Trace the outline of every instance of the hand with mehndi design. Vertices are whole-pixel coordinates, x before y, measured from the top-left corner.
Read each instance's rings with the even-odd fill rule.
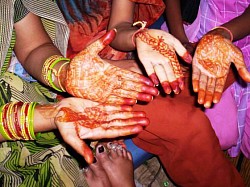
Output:
[[[145,77],[140,74],[130,71],[122,69],[118,67],[114,66],[102,59],[98,56],[98,52],[99,52],[114,39],[116,33],[114,29],[108,32],[108,33],[98,40],[90,45],[84,50],[74,57],[70,63],[69,67],[67,71],[67,75],[65,85],[67,92],[74,96],[83,98],[102,103],[106,103],[127,104],[132,105],[136,103],[136,100],[146,101],[147,102],[151,101],[153,97],[158,95],[158,90],[154,86],[150,79]]]
[[[187,51],[183,45],[174,37],[170,34],[166,32],[161,30],[151,29],[144,29],[136,34],[136,46],[138,53],[139,58],[143,65],[147,73],[155,85],[159,85],[159,80],[166,94],[170,94],[173,90],[175,94],[177,94],[184,89],[184,77],[179,61],[178,61],[176,53],[186,62],[191,63],[192,59],[191,55]]]
[[[87,163],[92,163],[94,159],[92,151],[84,141],[86,139],[97,140],[105,138],[114,138],[138,133],[142,131],[144,126],[149,125],[149,120],[145,116],[145,112],[140,112],[132,111],[132,107],[124,105],[125,106],[102,104],[98,103],[87,100],[80,98],[68,98],[63,100],[56,104],[55,109],[57,114],[55,118],[55,123],[63,138],[65,142],[71,146],[80,154],[84,157]]]
[[[203,104],[205,108],[211,107],[212,102],[217,104],[220,100],[229,71],[231,63],[235,63],[234,64],[241,78],[247,82],[250,82],[250,75],[246,68],[243,57],[242,53],[230,40],[225,38],[219,34],[208,33],[202,37],[198,44],[194,55],[193,62],[192,66],[193,66],[192,78],[193,90],[198,93],[198,103]]]

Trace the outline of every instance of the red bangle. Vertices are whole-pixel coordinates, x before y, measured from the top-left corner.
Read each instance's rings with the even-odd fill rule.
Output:
[[[14,107],[14,124],[16,131],[17,134],[20,138],[24,139],[24,137],[22,136],[20,124],[18,118],[18,108],[20,105],[21,107],[23,103],[21,102],[17,102]]]
[[[14,140],[15,139],[11,132],[10,133],[10,128],[9,130],[7,122],[7,118],[6,114],[7,116],[7,111],[9,107],[10,104],[8,102],[4,107],[2,113],[2,120],[4,129],[7,134],[10,138],[12,140]]]

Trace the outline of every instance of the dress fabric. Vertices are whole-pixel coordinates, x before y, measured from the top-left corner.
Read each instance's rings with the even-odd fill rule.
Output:
[[[68,48],[67,55],[70,59],[73,57],[88,45],[99,38],[105,34],[107,29],[111,8],[112,0],[88,0],[90,1],[82,0],[78,1],[74,0],[57,0],[57,3],[64,16],[64,17],[67,22],[70,29],[69,45]],[[147,21],[149,26],[155,21],[156,21],[163,12],[165,7],[163,2],[160,0],[133,0],[136,4],[134,20]],[[100,57],[116,60],[131,58],[129,53],[125,53],[115,50],[109,46],[108,46],[99,53]]]
[[[214,108],[208,109],[205,111],[210,120],[215,131],[220,141],[222,148],[227,149],[231,157],[236,157],[241,151],[248,158],[250,158],[250,124],[248,119],[250,114],[249,108],[250,100],[250,84],[243,82],[240,78],[224,91],[220,103],[216,104]],[[196,42],[205,34],[214,27],[219,26],[242,14],[247,7],[249,6],[250,2],[249,0],[201,0],[199,9],[196,20],[190,25],[184,25],[187,36],[191,42]],[[245,63],[250,72],[250,34],[244,38],[233,43],[240,48],[243,54]],[[165,23],[160,27],[164,30],[168,30]],[[236,110],[227,109],[228,105]],[[231,120],[227,120],[230,115]]]
[[[76,159],[69,154],[67,146],[63,142],[59,134],[56,132],[41,133],[41,135],[36,141],[7,141],[0,144],[0,182],[2,187],[31,186],[88,186],[83,176]],[[1,105],[11,101],[36,102],[43,104],[47,104],[51,102],[56,102],[55,94],[37,82],[30,82],[30,80],[24,80],[22,76],[15,74],[15,68],[13,72],[9,72],[9,65],[13,60],[13,54],[12,52],[15,41],[15,32],[12,25],[23,18],[30,12],[41,16],[44,25],[56,46],[61,50],[62,54],[66,54],[67,43],[69,31],[66,23],[58,8],[54,2],[46,0],[41,1],[21,0],[12,1],[8,0],[2,0],[0,6],[0,17],[1,27],[0,34],[1,38],[0,53],[1,65],[0,88],[0,99]],[[49,11],[42,11],[49,8]]]

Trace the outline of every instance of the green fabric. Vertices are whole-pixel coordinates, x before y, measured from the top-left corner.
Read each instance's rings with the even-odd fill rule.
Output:
[[[38,139],[34,141],[11,141],[0,143],[0,184],[4,187],[14,187],[18,186],[25,187],[42,187],[49,186],[47,187],[56,186],[54,187],[88,186],[84,178],[77,162],[69,153],[75,154],[75,152],[64,144],[58,132],[52,132],[42,133]],[[1,53],[6,54],[4,63],[0,63],[2,64],[0,80],[0,104],[2,105],[11,101],[36,102],[43,104],[52,102],[56,102],[55,94],[37,82],[30,83],[23,80],[13,73],[8,72],[7,69],[12,55],[13,47],[15,43],[15,33],[11,27],[11,22],[0,20],[1,23],[6,23],[6,32],[9,28],[11,39],[11,41],[8,49],[2,48],[0,46]],[[63,25],[63,21],[60,22],[59,27],[57,24],[57,33],[55,27],[55,23],[51,20],[49,16],[44,16],[46,17],[43,21],[44,25],[48,26],[46,30],[56,45],[58,44],[62,52],[66,50],[65,43],[67,36],[67,29]],[[32,7],[36,9],[33,11],[41,16],[45,14],[43,11],[39,12],[39,1],[26,0],[22,0],[23,4],[28,7],[23,9],[24,13],[25,14],[19,13],[19,19],[28,12],[26,10],[32,11]],[[50,1],[44,0],[40,2],[42,8],[46,4],[50,4],[50,10],[55,14],[50,17],[59,20],[60,15],[56,10],[57,7]],[[11,7],[14,1],[6,1],[10,6],[4,6],[7,4],[0,4],[0,14],[3,15],[9,12],[11,15],[11,11],[6,8]],[[0,35],[0,40],[6,42],[7,37],[4,35]],[[55,33],[60,34],[61,38],[59,40]],[[6,53],[2,50],[8,50]],[[3,28],[4,24],[0,26]]]

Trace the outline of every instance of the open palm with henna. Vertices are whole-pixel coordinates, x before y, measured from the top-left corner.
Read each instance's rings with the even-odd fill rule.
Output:
[[[140,74],[130,71],[122,69],[111,64],[100,58],[97,54],[114,39],[116,33],[115,30],[111,30],[105,35],[82,51],[71,60],[67,73],[66,83],[65,85],[67,92],[74,96],[92,100],[97,102],[106,103],[127,104],[131,105],[136,103],[136,100],[146,101],[148,102],[152,100],[152,96],[158,95],[158,90],[154,86],[150,79],[145,77]]]
[[[235,63],[234,64],[241,78],[246,82],[250,82],[250,75],[246,68],[243,57],[242,52],[229,40],[218,34],[205,34],[199,42],[194,55],[193,62],[192,82],[193,86],[193,90],[198,93],[198,103],[204,105],[204,107],[209,108],[212,103],[218,103],[222,95],[224,87],[229,71],[231,63]]]
[[[88,100],[80,98],[67,98],[59,102],[56,106],[57,116],[56,114],[55,121],[57,127],[65,142],[74,148],[77,152],[83,156],[88,163],[92,163],[94,159],[92,151],[84,141],[84,139],[98,140],[104,138],[114,138],[127,135],[136,134],[142,131],[144,126],[149,125],[149,120],[145,116],[145,112],[140,112],[132,111],[132,107],[127,105],[116,105],[102,104]]]
[[[166,94],[170,94],[173,90],[175,94],[177,94],[184,89],[184,76],[181,67],[177,58],[176,52],[185,62],[191,63],[192,59],[191,55],[187,51],[181,43],[174,37],[170,34],[164,31],[155,29],[144,29],[136,34],[136,44],[139,58],[143,65],[147,73],[156,86],[160,82]]]

